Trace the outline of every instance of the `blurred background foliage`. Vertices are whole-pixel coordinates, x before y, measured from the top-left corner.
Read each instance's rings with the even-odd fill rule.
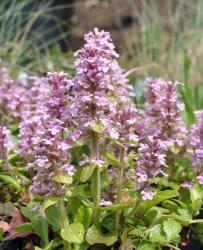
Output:
[[[195,120],[191,110],[203,108],[203,72],[202,68],[203,56],[203,0],[197,0],[103,0],[0,0],[0,56],[14,76],[25,73],[43,75],[48,71],[59,70],[73,72],[73,52],[79,48],[83,40],[83,35],[94,27],[103,28],[110,32],[120,54],[120,64],[127,69],[137,67],[141,68],[138,72],[130,76],[131,82],[135,84],[135,90],[137,94],[137,101],[142,101],[142,80],[147,76],[158,76],[167,79],[180,81],[188,87],[181,89],[189,116],[188,121],[189,125]]]

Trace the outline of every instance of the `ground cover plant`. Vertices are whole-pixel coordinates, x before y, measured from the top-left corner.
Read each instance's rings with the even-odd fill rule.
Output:
[[[85,44],[75,55],[75,74],[73,78],[63,72],[49,72],[46,77],[29,77],[26,82],[11,79],[6,68],[1,63],[0,94],[0,155],[1,179],[0,238],[4,244],[17,238],[24,238],[21,249],[73,249],[77,250],[94,249],[136,249],[140,250],[179,249],[189,241],[183,235],[189,234],[191,224],[202,223],[202,220],[194,218],[199,214],[202,205],[203,163],[203,114],[200,110],[189,122],[184,120],[184,104],[182,103],[179,89],[184,93],[183,83],[166,81],[158,78],[148,78],[143,82],[144,90],[144,105],[135,106],[136,95],[126,76],[129,74],[118,65],[118,55],[108,32],[96,28],[84,36]]]

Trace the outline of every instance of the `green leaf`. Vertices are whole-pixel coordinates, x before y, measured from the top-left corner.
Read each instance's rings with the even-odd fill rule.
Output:
[[[122,168],[122,164],[115,156],[112,152],[106,152],[105,156],[110,164],[111,164],[119,168]]]
[[[188,86],[183,86],[185,87],[181,87],[181,91],[183,102],[184,100],[185,108],[185,112],[186,118],[185,116],[186,120],[187,126],[189,126],[194,123],[195,123],[196,120],[194,112],[193,97],[192,93],[192,89]]]
[[[165,191],[160,191],[156,193],[156,194],[152,200],[148,200],[140,202],[140,203],[137,208],[135,212],[136,212],[137,216],[141,216],[145,214],[146,212],[147,211],[154,206],[155,206],[160,203],[164,201],[178,196],[180,194],[177,191],[173,190],[163,190]]]
[[[42,218],[35,218],[31,223],[32,227],[37,235],[44,241],[45,245],[48,245],[49,242],[48,237],[48,221],[46,219]]]
[[[53,180],[59,183],[67,184],[71,184],[73,180],[74,179],[70,176],[66,174],[60,174],[56,176],[55,175],[53,179],[55,179]]]
[[[36,219],[37,213],[37,212],[32,210],[32,209],[27,206],[28,207],[24,206],[21,206],[20,209],[21,212],[24,216],[25,217],[29,219],[31,222],[35,217]]]
[[[49,244],[44,250],[52,250],[59,246],[62,242],[61,240],[55,239],[56,240],[52,240]]]
[[[6,183],[11,185],[17,189],[18,191],[21,187],[21,186],[20,182],[8,175],[0,174],[0,179],[4,181]]]
[[[151,224],[152,224],[154,220],[158,217],[159,213],[157,210],[158,209],[151,208],[153,209],[148,210],[145,215],[144,220]]]
[[[191,66],[191,61],[189,57],[188,56],[187,50],[184,50],[184,57],[183,66],[184,80],[185,84],[187,84],[189,77]]]
[[[92,208],[91,208],[87,206],[83,205],[78,208],[75,218],[74,219],[75,224],[77,222],[79,222],[84,225],[85,228],[88,229],[91,223],[92,212]]]
[[[89,179],[92,175],[96,166],[94,165],[87,165],[89,166],[85,166],[82,170],[80,177],[80,182],[85,182],[89,180]]]
[[[89,245],[90,246],[87,242],[82,243],[79,247],[78,245],[78,250],[85,250],[89,249]]]
[[[83,225],[80,223],[78,222],[70,224],[67,228],[61,230],[61,237],[68,242],[72,243],[76,243],[79,244],[83,242],[84,241],[85,229]]]
[[[16,227],[15,229],[16,231],[21,233],[28,232],[32,231],[32,227],[31,223],[26,223],[22,224]]]
[[[154,225],[150,230],[150,232],[149,239],[153,242],[163,245],[167,244],[166,235],[163,229],[163,225],[161,224],[156,224],[158,225]]]
[[[45,211],[48,207],[55,205],[53,204],[59,203],[57,202],[61,199],[58,197],[51,196],[53,197],[49,196],[51,197],[47,197],[43,203],[42,206],[42,207]]]
[[[45,212],[46,216],[47,219],[49,223],[53,226],[53,230],[56,231],[62,228],[61,218],[60,211],[60,210],[58,206],[51,206],[47,208]]]
[[[95,226],[93,226],[89,228],[86,235],[86,241],[91,245],[93,245],[97,243],[101,244],[105,244],[106,246],[110,246],[114,244],[117,240],[117,234],[111,235],[103,235],[99,232]]]
[[[124,210],[124,209],[136,206],[138,201],[136,200],[133,201],[128,203],[118,204],[101,207],[98,208],[98,210],[103,211],[115,211],[115,212],[120,210]]]
[[[169,219],[163,222],[163,228],[166,234],[166,238],[169,244],[171,242],[175,243],[178,243],[180,241],[180,237],[179,233],[181,232],[182,228],[181,224],[175,220],[173,219]]]
[[[158,250],[158,247],[151,242],[147,240],[142,240],[139,245],[137,250]]]
[[[196,186],[192,188],[188,191],[190,191],[190,195],[192,203],[192,205],[193,209],[199,211],[201,209],[202,205],[202,199],[203,197],[202,192],[202,188],[200,186]]]
[[[139,238],[144,238],[146,236],[146,232],[147,228],[145,226],[137,225],[133,230],[129,231],[129,235],[133,235]]]
[[[0,241],[3,241],[4,237],[3,239],[3,233],[4,233],[2,228],[0,228]]]
[[[181,224],[185,226],[189,225],[189,221],[193,220],[192,219],[192,216],[190,212],[186,209],[182,208],[178,208],[176,214],[174,211],[172,214],[173,218],[181,222]]]
[[[104,131],[105,127],[103,124],[99,123],[97,124],[95,124],[91,129],[97,133],[102,133]]]
[[[180,206],[176,203],[172,201],[168,200],[164,201],[163,200],[162,205],[163,207],[171,211],[177,211],[177,210],[179,207]]]

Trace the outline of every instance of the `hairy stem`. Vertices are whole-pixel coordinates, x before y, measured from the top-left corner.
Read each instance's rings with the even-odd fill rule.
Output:
[[[190,224],[203,223],[203,219],[196,219],[194,220],[190,220],[189,222]]]
[[[119,170],[117,182],[117,195],[116,204],[120,204],[122,195],[123,176],[124,174],[124,159],[125,149],[122,147],[120,147],[119,154],[119,159],[122,164],[122,166]],[[117,211],[116,216],[116,228],[117,232],[119,228],[120,216],[121,212],[119,211]]]
[[[97,215],[98,213],[97,208],[99,207],[100,203],[100,185],[101,187],[100,180],[100,171],[98,167],[97,166],[94,170],[93,175],[93,194],[94,212],[94,223],[97,224],[98,220]],[[98,157],[98,136],[96,132],[92,131],[92,146],[91,153],[92,157]]]
[[[171,249],[177,250],[181,250],[181,249],[171,244],[169,244],[165,245]]]

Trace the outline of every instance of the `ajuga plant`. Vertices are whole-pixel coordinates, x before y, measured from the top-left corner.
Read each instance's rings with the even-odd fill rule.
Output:
[[[184,109],[178,89],[180,84],[149,77],[142,83],[145,91],[145,105],[139,109],[133,102],[134,92],[123,69],[118,64],[118,56],[109,33],[96,28],[84,36],[85,44],[75,55],[75,76],[71,78],[66,72],[49,72],[45,78],[30,77],[26,86],[15,80],[11,80],[5,68],[1,68],[0,94],[1,116],[0,136],[1,178],[5,184],[16,185],[24,194],[15,206],[21,217],[20,222],[1,221],[2,232],[9,231],[5,236],[6,240],[13,239],[16,235],[21,237],[34,233],[41,239],[40,243],[32,243],[36,250],[63,249],[68,250],[107,249],[134,250],[180,249],[185,244],[184,233],[194,223],[202,223],[201,219],[194,218],[199,214],[202,205],[203,163],[203,127],[201,113],[195,125],[188,129],[185,125],[182,116]],[[11,175],[13,168],[19,174]],[[13,124],[17,124],[17,129],[13,129]]]

